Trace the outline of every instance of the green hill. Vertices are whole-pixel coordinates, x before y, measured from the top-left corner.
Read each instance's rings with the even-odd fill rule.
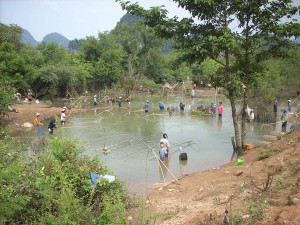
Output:
[[[51,33],[45,36],[42,41],[43,42],[49,43],[54,42],[63,47],[67,49],[68,49],[69,43],[70,42],[67,38],[62,35],[58,33],[54,32],[55,33]]]

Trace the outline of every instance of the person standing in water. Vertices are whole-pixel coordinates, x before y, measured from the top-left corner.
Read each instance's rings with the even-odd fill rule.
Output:
[[[118,103],[119,108],[123,107],[122,106],[122,97],[119,97],[117,101]]]
[[[97,104],[97,95],[94,95],[93,102],[95,107]]]
[[[218,109],[218,113],[219,117],[222,117],[223,112],[224,108],[221,101],[220,103],[219,101],[219,105],[217,111]]]
[[[165,161],[167,153],[167,148],[165,146],[164,142],[160,142],[160,146],[159,153],[160,159],[161,161]]]
[[[149,112],[149,101],[147,100],[144,106],[144,108],[145,112]]]
[[[61,113],[61,117],[60,122],[61,120],[61,125],[64,126],[66,121],[66,116],[65,111],[67,110],[63,109],[62,109]]]
[[[165,132],[163,135],[163,137],[164,138],[160,139],[160,143],[163,142],[165,147],[166,147],[167,154],[171,153],[170,152],[170,145],[168,140],[168,136]]]
[[[40,117],[40,113],[36,113],[36,118],[35,118],[33,123],[37,131],[38,136],[39,135],[42,135],[42,127],[43,123],[41,123]]]
[[[49,122],[48,129],[50,134],[54,134],[53,133],[54,128],[57,128],[56,123],[56,119],[54,118]]]

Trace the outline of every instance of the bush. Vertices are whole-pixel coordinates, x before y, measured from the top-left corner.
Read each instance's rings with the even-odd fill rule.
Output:
[[[273,153],[273,151],[269,149],[270,150],[263,151],[259,153],[258,152],[257,159],[260,160],[261,160],[271,157]]]
[[[122,182],[117,179],[112,183],[107,182],[103,179],[94,189],[91,185],[90,172],[94,172],[98,174],[113,174],[108,168],[102,165],[99,161],[82,156],[83,149],[77,140],[53,138],[45,152],[40,154],[35,160],[30,161],[27,159],[22,160],[22,154],[15,153],[5,146],[1,146],[1,167],[6,169],[0,175],[2,191],[0,207],[2,213],[0,219],[0,223],[25,224],[126,224],[125,208],[128,201],[128,193]]]

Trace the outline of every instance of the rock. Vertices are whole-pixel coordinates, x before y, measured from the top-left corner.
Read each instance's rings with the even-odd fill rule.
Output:
[[[33,124],[29,123],[30,122],[26,122],[21,126],[25,128],[29,128],[33,127]]]
[[[241,176],[239,175],[243,174],[243,171],[239,170],[241,171],[238,171],[234,174],[237,176]]]
[[[244,216],[241,218],[246,219],[250,218],[250,215],[242,215]]]
[[[128,216],[127,220],[130,221],[132,221],[133,217],[132,219],[132,216]]]
[[[172,188],[167,190],[169,191],[170,192],[171,192],[175,189]]]

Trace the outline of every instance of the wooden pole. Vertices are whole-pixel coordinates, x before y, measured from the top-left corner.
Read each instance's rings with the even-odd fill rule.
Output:
[[[179,185],[180,183],[178,180],[169,169],[163,162],[164,161],[161,161],[160,159],[150,146],[149,147],[153,153],[157,160],[159,160],[159,162],[163,163],[162,164],[173,177],[177,182]]]

